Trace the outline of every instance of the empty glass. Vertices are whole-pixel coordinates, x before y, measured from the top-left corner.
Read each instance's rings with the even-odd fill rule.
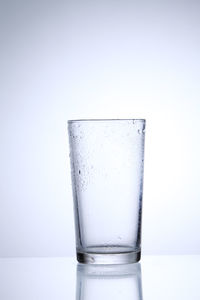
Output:
[[[85,263],[112,264],[137,262],[140,258],[141,248],[141,226],[142,204],[143,176],[145,124],[145,119],[106,119],[104,120],[72,120],[68,121],[72,183],[73,191],[76,234],[76,240],[77,258],[79,262]]]

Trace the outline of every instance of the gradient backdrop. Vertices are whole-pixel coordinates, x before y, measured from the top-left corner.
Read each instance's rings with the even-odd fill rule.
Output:
[[[143,254],[200,254],[200,190],[199,186],[200,154],[200,0],[138,1],[119,0],[88,1],[0,0],[0,7],[0,146],[0,256],[60,256],[75,254],[73,210],[68,151],[67,120],[81,118],[147,118],[143,217]]]

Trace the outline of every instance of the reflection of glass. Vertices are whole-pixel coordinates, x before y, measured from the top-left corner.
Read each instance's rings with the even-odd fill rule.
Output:
[[[76,300],[113,300],[142,300],[141,272],[141,268],[139,263],[134,264],[118,265],[77,265],[77,271]]]

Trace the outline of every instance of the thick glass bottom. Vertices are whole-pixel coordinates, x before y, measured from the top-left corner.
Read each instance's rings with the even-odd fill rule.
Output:
[[[136,251],[123,252],[105,253],[85,252],[77,251],[77,258],[78,262],[86,264],[124,264],[135,263],[139,261],[141,257],[141,253],[140,251],[134,252]]]

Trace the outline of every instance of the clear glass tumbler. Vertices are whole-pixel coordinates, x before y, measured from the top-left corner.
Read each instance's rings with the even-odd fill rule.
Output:
[[[82,263],[111,264],[122,264],[140,261],[141,249],[141,226],[142,204],[143,178],[145,119],[105,119],[103,120],[72,120],[68,121],[72,183],[74,204],[76,238],[77,260]]]

